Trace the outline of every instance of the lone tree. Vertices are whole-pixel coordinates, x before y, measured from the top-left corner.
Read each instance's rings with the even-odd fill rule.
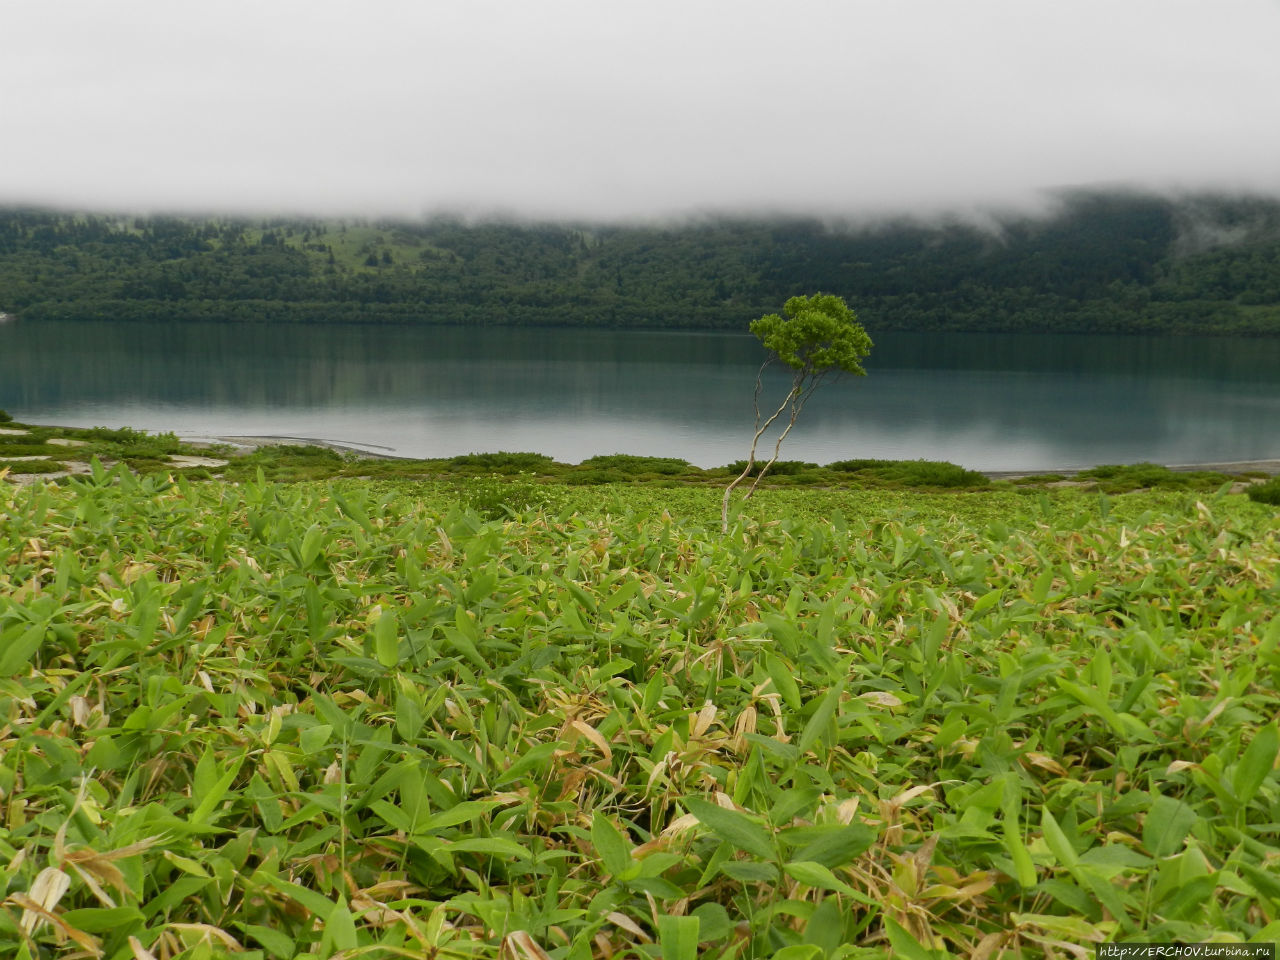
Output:
[[[757,447],[764,433],[786,413],[789,419],[777,438],[771,458],[761,467],[743,499],[749,499],[768,471],[777,460],[782,442],[794,426],[807,400],[829,374],[866,375],[861,362],[870,352],[872,342],[854,313],[839,296],[819,294],[810,297],[798,296],[790,298],[784,306],[784,316],[770,314],[753,321],[749,327],[770,353],[758,371],[753,399],[755,430],[745,468],[725,489],[722,504],[722,532],[728,532],[728,508],[733,491],[750,476],[756,463]],[[773,362],[781,362],[792,370],[791,389],[771,416],[763,420],[760,405],[764,371]]]

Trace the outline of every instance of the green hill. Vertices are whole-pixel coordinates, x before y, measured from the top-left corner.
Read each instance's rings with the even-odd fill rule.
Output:
[[[114,216],[29,209],[0,209],[0,310],[30,319],[187,319],[553,325],[738,329],[800,290],[834,292],[855,305],[868,330],[988,330],[1280,334],[1280,202],[1265,198],[1209,196],[1176,200],[1139,193],[1068,194],[1052,216],[1009,215],[986,223],[898,221],[837,225],[810,220],[719,219],[662,226],[461,222],[440,217],[419,222]]]

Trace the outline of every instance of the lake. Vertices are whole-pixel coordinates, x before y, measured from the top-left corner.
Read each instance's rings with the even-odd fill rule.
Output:
[[[701,466],[722,465],[745,455],[751,432],[751,395],[763,350],[751,335],[606,330],[329,325],[82,323],[11,323],[0,324],[0,406],[21,421],[81,426],[129,426],[190,436],[265,435],[323,439],[409,457],[438,457],[470,452],[538,451],[566,462],[616,452],[679,457]],[[1280,458],[1280,341],[1047,335],[879,333],[865,376],[823,384],[783,448],[783,458],[825,463],[845,458],[942,459],[979,469],[1041,470],[1149,460],[1168,464]],[[774,370],[766,380],[766,396],[782,396],[787,378]]]

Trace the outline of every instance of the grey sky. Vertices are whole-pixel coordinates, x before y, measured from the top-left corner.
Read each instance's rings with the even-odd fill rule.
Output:
[[[4,0],[0,11],[0,201],[102,208],[272,210],[416,214],[435,209],[545,216],[625,217],[727,211],[845,214],[1028,203],[1047,187],[1126,184],[1168,190],[1220,188],[1280,191],[1280,0],[731,0],[416,0]]]

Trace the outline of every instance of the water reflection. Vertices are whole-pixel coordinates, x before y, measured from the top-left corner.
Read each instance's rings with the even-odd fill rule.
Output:
[[[762,350],[752,336],[534,329],[198,324],[10,324],[0,327],[0,406],[22,419],[73,424],[127,425],[205,435],[266,433],[369,442],[412,456],[440,456],[477,450],[540,450],[565,461],[618,451],[682,457],[705,466],[741,457],[750,436],[750,393]],[[1167,463],[1279,456],[1280,345],[1278,341],[1081,336],[881,334],[868,365],[870,376],[828,384],[814,396],[784,455],[823,462],[854,456],[942,458],[979,468],[1043,468],[1148,459]],[[767,379],[774,394],[785,390],[785,374],[775,369]]]

